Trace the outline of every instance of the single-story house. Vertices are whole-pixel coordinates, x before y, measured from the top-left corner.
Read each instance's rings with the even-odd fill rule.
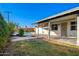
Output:
[[[79,45],[79,7],[77,7],[72,9],[71,9],[58,14],[51,16],[36,22],[34,23],[37,25],[36,30],[36,34],[44,36],[44,35],[48,37],[48,39],[53,38],[60,38],[64,40],[65,39],[69,40],[70,39],[75,41],[75,44]]]
[[[23,29],[27,32],[35,32],[35,28],[25,28]]]

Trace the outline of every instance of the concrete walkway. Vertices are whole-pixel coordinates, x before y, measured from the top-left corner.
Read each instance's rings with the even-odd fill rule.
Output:
[[[36,39],[38,37],[33,37],[29,36],[25,37],[21,37],[15,36],[16,37],[12,37],[11,40],[13,42],[24,40]]]

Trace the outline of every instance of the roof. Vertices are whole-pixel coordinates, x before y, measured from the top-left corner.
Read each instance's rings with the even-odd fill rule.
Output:
[[[34,32],[35,30],[35,28],[26,28],[24,29],[28,32]]]
[[[69,10],[65,11],[55,15],[48,17],[36,22],[34,23],[39,23],[50,20],[52,18],[54,18],[67,14],[74,12],[79,11],[79,7],[74,7],[76,8],[73,8]]]

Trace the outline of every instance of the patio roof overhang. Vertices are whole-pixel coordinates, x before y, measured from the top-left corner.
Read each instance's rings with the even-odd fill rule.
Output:
[[[73,14],[79,13],[79,7],[78,7],[71,9],[63,12],[55,15],[53,16],[48,17],[39,21],[35,22],[35,24],[41,24],[46,22],[46,23],[50,21],[51,20],[65,16]]]

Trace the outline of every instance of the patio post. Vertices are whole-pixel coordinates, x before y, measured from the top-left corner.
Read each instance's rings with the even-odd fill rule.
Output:
[[[37,26],[38,30],[38,35],[37,35],[39,38],[39,25]]]
[[[42,38],[43,36],[43,26],[42,28]]]
[[[48,39],[50,39],[50,28],[51,30],[50,24],[50,20],[48,23]]]
[[[77,14],[77,45],[79,45],[79,16]]]

